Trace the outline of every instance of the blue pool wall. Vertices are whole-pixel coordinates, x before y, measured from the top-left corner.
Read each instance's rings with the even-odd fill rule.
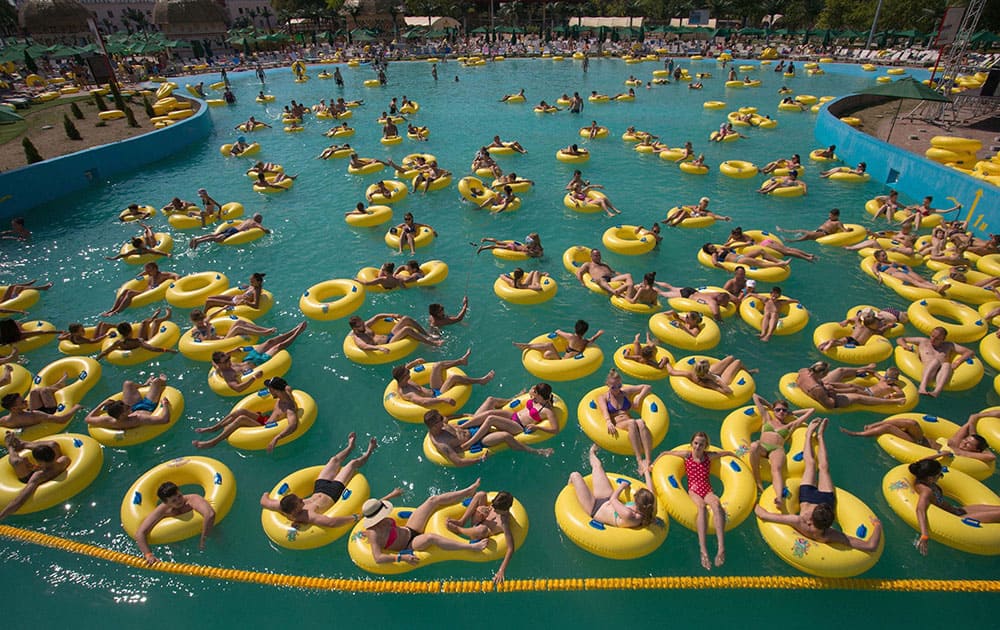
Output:
[[[93,186],[102,186],[113,177],[131,172],[178,153],[185,148],[208,137],[214,127],[205,101],[197,100],[200,106],[194,115],[164,128],[129,139],[95,147],[86,150],[0,173],[0,219],[27,214],[31,208],[50,202]],[[11,143],[10,150],[21,150],[15,143]],[[150,122],[140,120],[140,125],[149,126]],[[115,122],[126,124],[124,119]]]
[[[814,131],[815,136],[821,146],[836,145],[836,153],[846,163],[852,166],[865,161],[872,179],[915,199],[920,199],[927,195],[934,196],[934,207],[951,207],[948,197],[956,200],[964,207],[956,214],[963,219],[968,219],[969,229],[981,237],[1000,229],[1000,188],[898,147],[891,145],[840,121],[839,116],[847,115],[861,108],[881,104],[890,100],[882,96],[856,94],[839,98],[824,105],[819,114]]]

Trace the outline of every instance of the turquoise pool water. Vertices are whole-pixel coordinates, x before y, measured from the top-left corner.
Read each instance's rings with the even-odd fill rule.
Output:
[[[569,91],[621,93],[629,73],[646,79],[660,64],[625,65],[618,60],[595,60],[586,74],[573,61],[513,60],[468,70],[455,63],[438,64],[440,81],[433,81],[428,63],[392,64],[388,88],[362,88],[371,70],[342,68],[348,87],[316,79],[296,85],[289,70],[270,71],[266,90],[280,99],[266,106],[253,102],[260,85],[251,72],[231,76],[239,106],[211,109],[216,131],[200,146],[128,178],[38,209],[29,216],[33,244],[2,243],[0,283],[38,277],[56,283],[31,315],[58,323],[93,320],[137,268],[105,261],[135,229],[113,220],[132,201],[159,207],[174,195],[191,200],[200,186],[221,202],[241,201],[249,213],[260,211],[275,234],[242,249],[203,246],[191,253],[182,246],[191,233],[178,233],[174,260],[162,265],[181,274],[214,269],[241,283],[254,271],[263,271],[278,304],[260,323],[286,330],[302,319],[296,302],[303,289],[326,278],[350,277],[361,267],[401,259],[382,243],[383,229],[349,229],[342,217],[376,178],[350,176],[344,160],[314,160],[331,141],[320,135],[332,122],[307,119],[304,134],[280,131],[279,105],[292,98],[308,104],[338,96],[367,101],[350,122],[358,133],[348,141],[364,156],[401,158],[412,151],[431,152],[458,178],[466,174],[475,150],[496,134],[522,142],[528,155],[498,158],[502,167],[538,182],[517,213],[492,217],[462,202],[454,188],[406,199],[394,207],[396,223],[407,210],[439,231],[440,237],[417,257],[448,261],[451,277],[434,288],[368,296],[358,315],[403,311],[424,320],[428,303],[441,302],[452,313],[467,294],[472,307],[465,323],[445,329],[445,346],[420,356],[449,359],[473,348],[468,373],[498,372],[492,385],[475,389],[470,408],[488,393],[510,395],[533,383],[512,344],[583,318],[604,331],[605,365],[593,376],[554,387],[572,409],[568,429],[547,444],[557,450],[550,459],[504,453],[473,469],[442,469],[423,460],[421,427],[397,422],[384,412],[380,400],[391,367],[353,365],[341,355],[346,322],[313,323],[294,346],[289,382],[317,399],[320,419],[305,437],[268,455],[220,446],[205,454],[229,464],[238,479],[238,501],[201,553],[193,539],[156,550],[164,560],[304,575],[366,577],[346,556],[346,538],[312,553],[274,548],[260,529],[258,498],[287,473],[323,462],[341,446],[349,430],[382,443],[364,472],[379,495],[400,484],[408,493],[397,505],[414,505],[433,492],[458,488],[481,476],[484,489],[509,489],[525,504],[532,522],[527,542],[508,568],[508,578],[606,576],[701,575],[695,534],[675,524],[661,549],[640,561],[618,562],[590,556],[566,539],[556,526],[551,505],[570,472],[585,467],[588,442],[574,421],[576,401],[603,381],[613,350],[645,328],[647,318],[618,311],[574,282],[559,261],[564,248],[578,244],[600,246],[601,232],[618,221],[567,211],[561,200],[573,167],[554,160],[555,149],[580,141],[577,130],[594,119],[611,129],[610,138],[583,143],[593,154],[583,176],[605,185],[624,222],[650,224],[673,206],[710,195],[713,207],[746,228],[815,227],[835,205],[849,221],[865,223],[864,201],[883,191],[878,185],[846,186],[818,179],[818,167],[807,165],[808,196],[800,199],[760,198],[756,180],[729,180],[715,168],[724,159],[748,159],[758,164],[815,148],[812,114],[777,112],[777,87],[786,82],[797,94],[840,95],[874,82],[874,74],[836,67],[825,76],[784,79],[765,69],[760,89],[726,90],[715,62],[680,62],[695,72],[715,73],[700,92],[678,84],[638,90],[635,103],[587,104],[583,116],[533,114],[530,106]],[[160,626],[177,623],[176,597],[201,613],[194,625],[206,627],[211,619],[278,621],[284,608],[337,601],[337,615],[362,622],[431,624],[432,614],[477,605],[470,597],[385,597],[301,592],[141,572],[4,540],[0,545],[4,573],[27,603],[53,596],[52,620],[73,621],[110,612],[125,620]],[[137,550],[118,522],[122,494],[140,473],[163,461],[192,453],[193,428],[222,417],[238,399],[217,398],[206,386],[206,366],[175,356],[131,369],[105,366],[103,381],[83,401],[92,407],[124,380],[163,371],[186,396],[185,418],[160,439],[128,449],[107,449],[101,478],[65,506],[7,522],[131,553]],[[841,318],[847,307],[861,302],[906,306],[893,292],[870,283],[852,253],[807,243],[821,258],[815,265],[796,260],[784,291],[808,305],[813,323],[805,332],[762,344],[740,319],[726,320],[716,357],[731,352],[759,369],[756,391],[773,398],[780,375],[819,359],[809,336],[815,324]],[[829,433],[834,480],[868,503],[885,523],[886,552],[866,577],[992,578],[998,562],[933,545],[931,555],[922,559],[910,544],[916,534],[890,511],[880,492],[881,475],[896,463],[872,443]],[[561,285],[556,299],[537,307],[516,307],[496,299],[491,289],[496,274],[514,267],[469,246],[483,236],[519,238],[540,231],[547,256],[531,265],[549,271]],[[642,257],[605,256],[613,267],[639,274],[656,269],[659,279],[681,285],[725,282],[725,275],[695,262],[696,247],[725,238],[731,225],[722,222],[706,230],[667,230],[661,248]],[[703,593],[637,593],[620,596],[640,614],[653,615],[667,608],[678,621],[704,621],[705,608],[726,601],[745,610],[782,603],[786,614],[807,614],[831,599],[829,594],[794,593],[790,605],[780,594],[708,590]],[[986,611],[964,596],[837,593],[839,623],[876,619],[926,619],[942,606],[960,606],[964,614],[985,620]],[[301,175],[291,191],[271,196],[254,194],[244,174],[248,161],[221,158],[217,147],[241,135],[231,129],[252,114],[278,128],[248,135],[264,145],[260,156]],[[491,605],[518,605],[529,620],[550,621],[549,606],[559,606],[562,623],[590,624],[615,594],[505,594],[474,614],[489,626],[502,624]],[[771,552],[750,520],[727,536],[728,562],[717,575],[798,575]],[[657,134],[672,147],[690,139],[714,169],[706,177],[688,176],[654,156],[638,154],[618,138],[628,124]],[[405,95],[423,106],[413,121],[431,128],[430,142],[383,147],[375,120],[393,96]],[[684,404],[662,380],[653,386],[669,405],[672,425],[661,449],[687,442],[695,430],[706,430],[716,443],[723,413]],[[779,129],[746,131],[750,139],[717,146],[706,140],[728,111],[749,104],[779,120]],[[917,410],[959,420],[996,400],[988,375],[976,389],[921,402]],[[408,575],[414,579],[489,579],[495,564],[431,565]],[[633,475],[633,458],[601,453],[608,470]],[[54,344],[29,355],[32,372],[59,356]],[[874,418],[869,414],[837,415],[834,424],[857,428]],[[499,97],[524,87],[527,104],[499,104]],[[704,100],[726,100],[727,110],[703,110]],[[144,308],[125,312],[130,320],[151,312]],[[69,430],[85,432],[81,414]],[[175,309],[175,322],[186,323],[186,311]]]

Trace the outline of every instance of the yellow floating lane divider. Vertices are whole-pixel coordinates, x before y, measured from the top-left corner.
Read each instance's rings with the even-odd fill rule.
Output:
[[[302,589],[367,593],[424,594],[453,593],[577,591],[634,590],[753,589],[844,590],[907,592],[955,592],[1000,593],[1000,580],[881,579],[873,578],[827,578],[803,576],[695,576],[509,579],[495,587],[490,580],[438,580],[416,581],[333,578],[292,575],[169,562],[147,565],[143,557],[33,531],[0,524],[0,537],[6,538],[99,559],[139,569],[179,575]]]

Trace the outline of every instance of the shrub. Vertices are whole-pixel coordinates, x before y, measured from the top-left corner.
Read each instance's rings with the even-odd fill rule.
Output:
[[[38,162],[43,161],[44,158],[39,154],[36,148],[30,140],[26,137],[22,139],[22,144],[28,165]]]
[[[82,137],[72,121],[68,115],[64,114],[64,118],[63,123],[66,134],[71,140],[82,140]]]
[[[99,93],[95,92],[93,94],[94,101],[99,111],[107,111],[108,108],[104,100]]]
[[[73,115],[76,119],[84,119],[84,115],[75,101],[70,106],[71,111]]]
[[[143,95],[143,105],[148,118],[152,118],[156,116],[155,112],[150,102],[146,95]]]

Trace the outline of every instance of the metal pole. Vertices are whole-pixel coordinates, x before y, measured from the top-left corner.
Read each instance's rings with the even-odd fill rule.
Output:
[[[882,0],[879,0],[874,17],[872,25],[866,44],[865,49],[870,48],[873,39],[875,35],[877,24],[882,6]]]
[[[492,0],[490,2],[490,34],[489,41],[492,42],[495,37],[494,12],[494,1]]]

